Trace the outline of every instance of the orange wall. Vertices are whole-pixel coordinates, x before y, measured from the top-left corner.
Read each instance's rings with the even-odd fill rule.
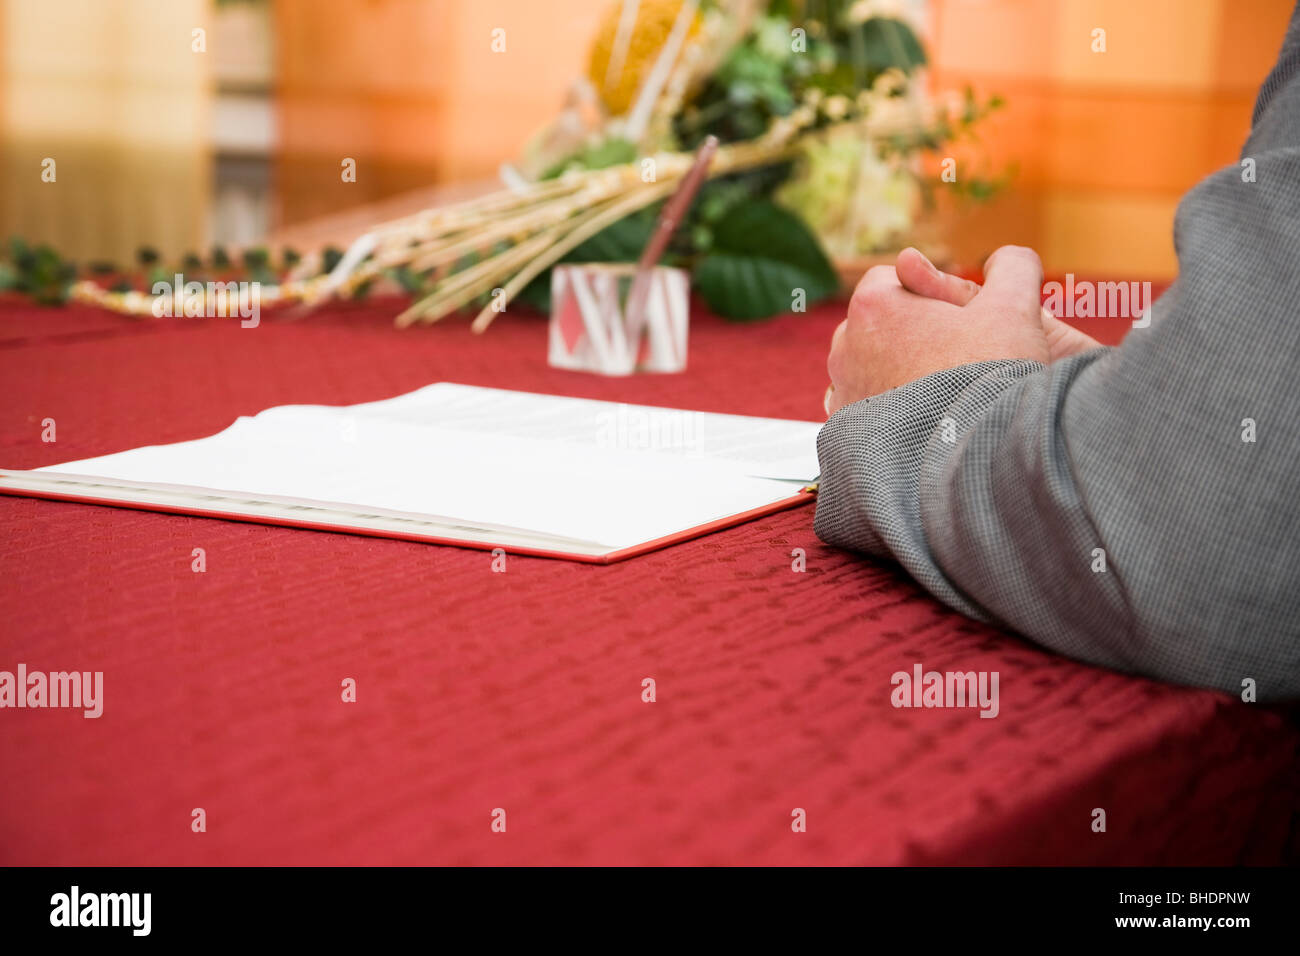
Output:
[[[932,77],[935,89],[973,85],[977,91],[1002,93],[1009,104],[981,129],[982,147],[995,164],[1015,163],[1019,173],[1009,194],[984,207],[947,213],[944,234],[959,260],[974,262],[999,243],[1014,242],[1037,247],[1050,271],[1164,277],[1176,273],[1171,224],[1179,197],[1209,172],[1236,161],[1246,134],[1257,88],[1274,62],[1294,2],[1282,0],[933,0]],[[1106,53],[1091,52],[1093,28],[1106,30]]]
[[[282,151],[278,164],[282,224],[435,183],[494,176],[500,163],[515,158],[529,137],[559,111],[568,85],[581,71],[605,0],[276,0],[276,23]],[[358,182],[343,184],[339,174],[343,156],[358,160]],[[505,30],[505,53],[492,51],[493,29]]]

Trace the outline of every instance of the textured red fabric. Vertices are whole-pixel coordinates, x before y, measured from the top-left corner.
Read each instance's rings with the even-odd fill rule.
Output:
[[[611,567],[512,556],[501,574],[483,551],[0,496],[0,669],[104,671],[104,716],[96,721],[71,710],[0,710],[0,861],[7,864],[462,863],[1274,863],[1287,857],[1297,799],[1297,731],[1285,715],[1206,691],[1171,687],[1070,662],[946,610],[891,566],[821,545],[812,532],[813,509],[798,509]],[[817,419],[821,406],[826,346],[841,306],[745,327],[696,314],[686,374],[611,380],[546,367],[544,322],[509,312],[482,338],[456,319],[430,329],[392,330],[393,302],[337,307],[298,322],[264,320],[255,330],[222,320],[129,320],[85,309],[43,310],[9,301],[0,305],[0,465],[25,468],[215,433],[240,415],[283,403],[350,403],[381,399],[439,379],[716,411]],[[892,708],[890,675],[919,663],[927,669],[1000,672],[1001,714]],[[56,419],[57,444],[41,443],[41,421]],[[656,678],[657,702],[641,702],[642,678]],[[791,832],[793,808],[807,810],[807,833]],[[191,810],[206,810],[207,833],[191,832]],[[341,701],[341,681],[357,680],[357,703]],[[507,832],[491,832],[493,808],[506,809]],[[206,573],[191,571],[193,548],[206,549]],[[1107,833],[1090,829],[1096,807],[1107,810]],[[791,570],[795,548],[806,550],[807,572]]]

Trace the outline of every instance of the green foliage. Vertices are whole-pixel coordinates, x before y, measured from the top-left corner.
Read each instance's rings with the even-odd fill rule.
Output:
[[[332,272],[344,255],[343,251],[332,245],[325,248],[322,252],[322,272],[326,274]]]
[[[786,115],[795,108],[797,69],[790,49],[788,32],[781,34],[781,47],[773,43],[771,33],[760,28],[735,47],[692,102],[674,120],[674,133],[685,149],[693,149],[710,134],[725,143],[756,138],[764,132],[774,117]]]
[[[255,282],[265,285],[273,284],[279,280],[270,267],[270,254],[268,250],[262,247],[252,247],[244,251],[241,257],[244,274],[249,281]]]
[[[635,262],[652,234],[660,204],[656,204],[626,217],[587,239],[561,258],[559,262]],[[541,311],[550,311],[551,274],[548,269],[532,281],[520,293],[518,299]]]
[[[694,265],[694,284],[713,310],[728,318],[748,321],[790,311],[796,291],[802,288],[807,305],[833,294],[838,289],[838,277],[814,236],[797,216],[770,202],[761,200],[735,206],[713,229],[711,250]]]
[[[789,4],[773,3],[748,36],[736,46],[693,101],[675,118],[674,131],[684,148],[692,148],[708,135],[716,135],[723,143],[755,138],[763,133],[775,118],[789,115],[811,90],[853,99],[892,67],[910,73],[927,62],[924,48],[911,27],[901,20],[877,17],[860,23],[848,23],[846,6],[840,3],[812,4],[806,16],[798,15]],[[797,39],[802,48],[796,52],[796,23],[803,32]]]
[[[548,169],[540,178],[545,179],[553,179],[570,170],[593,170],[633,162],[637,157],[636,145],[624,139],[610,138],[589,147]]]
[[[406,265],[403,265],[388,271],[388,275],[401,287],[404,292],[413,296],[420,296],[424,291],[424,278]]]
[[[634,261],[639,258],[652,233],[661,204],[655,204],[630,215],[583,241],[564,257],[562,261],[583,262],[607,262]]]
[[[18,237],[13,237],[9,244],[9,262],[0,264],[0,291],[10,290],[26,294],[39,304],[51,305],[64,303],[77,273],[75,263],[63,259],[49,246],[44,244],[32,247]]]
[[[63,259],[48,245],[32,245],[15,236],[0,253],[0,292],[11,291],[22,293],[42,304],[60,304],[66,301],[78,274],[75,263]],[[116,276],[109,290],[121,293],[137,290],[149,291],[156,282],[172,282],[177,271],[192,279],[206,270],[204,260],[195,252],[185,253],[178,265],[165,263],[156,249],[143,245],[136,252],[136,269],[124,269],[112,261],[94,260],[84,268],[88,275],[105,279]],[[271,256],[267,249],[257,246],[241,253],[239,269],[235,268],[224,248],[218,246],[213,249],[209,263],[212,269],[223,272],[237,271],[241,278],[266,284],[275,284],[280,278],[271,265]],[[302,259],[293,249],[285,248],[281,255],[286,269]],[[342,254],[339,250],[325,250],[325,263],[331,268]]]
[[[667,264],[689,265],[694,259],[694,283],[717,314],[740,320],[752,320],[786,312],[791,308],[793,289],[803,289],[809,304],[835,293],[839,278],[812,234],[798,217],[766,200],[749,198],[751,185],[735,176],[710,183],[695,203],[691,223],[680,228]],[[636,262],[650,237],[659,211],[657,205],[622,219],[568,252],[560,262]],[[550,271],[531,282],[518,298],[542,311],[550,309]]]
[[[888,68],[897,67],[905,73],[910,73],[927,62],[926,54],[918,38],[905,22],[888,18],[873,18],[846,30],[848,55],[856,74],[864,86]]]

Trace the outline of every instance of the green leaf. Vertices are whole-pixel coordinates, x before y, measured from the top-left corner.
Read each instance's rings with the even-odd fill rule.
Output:
[[[906,23],[897,19],[877,17],[863,22],[855,33],[850,34],[851,60],[873,76],[891,67],[896,67],[907,73],[927,62],[925,51],[916,35]]]
[[[807,305],[833,294],[838,288],[838,277],[813,234],[797,216],[771,202],[760,200],[734,207],[714,229],[712,251],[697,262],[694,272],[694,285],[712,309],[724,317],[743,320],[764,318],[791,310],[797,289],[803,289]]]
[[[640,256],[652,233],[657,216],[657,206],[631,214],[585,240],[563,257],[562,262],[635,262]]]
[[[402,265],[387,271],[391,278],[396,281],[405,293],[413,296],[421,294],[424,288],[424,281],[422,276],[416,273],[406,265]]]
[[[548,270],[530,282],[519,293],[516,297],[516,301],[523,303],[539,312],[548,313],[550,309],[550,271]]]

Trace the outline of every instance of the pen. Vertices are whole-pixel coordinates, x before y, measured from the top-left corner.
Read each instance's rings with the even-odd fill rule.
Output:
[[[625,315],[629,343],[634,348],[638,347],[653,270],[666,249],[673,233],[705,180],[708,167],[720,142],[711,134],[700,145],[691,166],[676,189],[666,202],[656,222],[653,232],[638,261]]]

